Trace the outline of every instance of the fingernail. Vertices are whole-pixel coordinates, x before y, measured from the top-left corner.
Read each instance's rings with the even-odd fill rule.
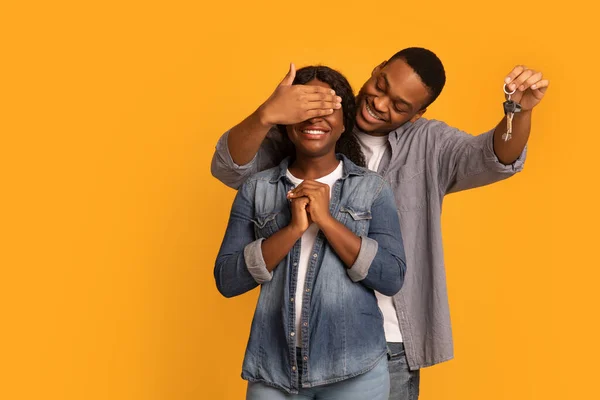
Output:
[[[524,91],[525,89],[525,88],[522,84],[519,88],[520,91]]]
[[[337,103],[335,105],[336,110],[337,109],[341,108],[341,104]]]
[[[506,77],[505,79],[505,83],[509,83],[511,80],[511,78],[510,77]]]
[[[534,84],[530,87],[533,89],[537,89],[537,85],[535,84]]]
[[[342,102],[342,98],[340,96],[336,96],[336,101],[338,102]]]
[[[515,88],[515,84],[510,84],[509,87],[510,90],[514,90]]]
[[[333,90],[332,90],[329,92],[333,95],[335,95],[335,91]]]

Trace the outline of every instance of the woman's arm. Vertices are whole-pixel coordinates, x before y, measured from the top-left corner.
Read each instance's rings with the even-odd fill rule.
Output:
[[[234,201],[227,229],[215,264],[214,275],[219,292],[226,297],[232,297],[242,294],[271,279],[273,270],[287,255],[293,246],[302,235],[309,225],[308,217],[305,210],[308,199],[304,198],[293,200],[292,205],[292,220],[289,225],[280,230],[267,239],[255,239],[253,215],[254,217],[254,200],[252,184],[245,184],[239,191]]]
[[[368,235],[362,237],[360,254],[355,263],[349,270],[349,274],[353,281],[361,283],[387,296],[394,296],[402,287],[406,270],[406,261],[398,214],[392,190],[386,181],[382,181],[383,186],[372,206],[371,211],[371,218]]]
[[[332,217],[329,212],[329,186],[315,181],[305,180],[288,195],[291,199],[306,195],[310,202],[308,208],[312,221],[316,223],[325,235],[330,245],[347,267],[349,276],[353,281],[362,283],[366,286],[389,296],[393,295],[399,291],[403,283],[406,268],[404,250],[400,230],[399,219],[391,187],[381,178],[381,185],[377,196],[372,206],[370,226],[368,236],[359,237],[344,225]]]

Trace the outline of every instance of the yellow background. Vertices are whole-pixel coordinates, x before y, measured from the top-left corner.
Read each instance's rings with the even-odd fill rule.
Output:
[[[598,12],[581,1],[482,2],[478,1],[242,2],[143,1],[61,2],[9,1],[0,6],[1,239],[0,244],[0,399],[173,400],[244,398],[245,384],[239,376],[257,291],[227,301],[216,292],[212,271],[234,193],[210,176],[209,163],[218,136],[261,104],[284,74],[291,60],[299,66],[321,63],[341,70],[358,90],[374,66],[404,46],[425,46],[437,52],[447,67],[448,83],[440,98],[426,115],[477,134],[493,127],[501,117],[502,80],[516,63],[542,70],[552,83],[546,98],[536,111],[525,172],[497,185],[449,196],[444,206],[443,224],[456,359],[422,372],[421,399],[596,399],[600,331],[597,323],[600,288],[598,186]]]

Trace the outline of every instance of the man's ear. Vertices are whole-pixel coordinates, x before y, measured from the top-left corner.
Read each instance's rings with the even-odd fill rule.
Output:
[[[413,123],[420,119],[427,110],[427,108],[424,108],[416,113],[410,120],[411,123]]]

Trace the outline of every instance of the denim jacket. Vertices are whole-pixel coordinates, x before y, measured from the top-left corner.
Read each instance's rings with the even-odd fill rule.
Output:
[[[300,239],[272,272],[268,272],[261,251],[261,242],[291,222],[291,212],[286,194],[293,187],[286,174],[290,159],[285,159],[279,166],[259,173],[246,181],[235,198],[225,236],[217,258],[214,272],[218,290],[227,297],[240,295],[260,285],[261,289],[253,321],[242,370],[242,379],[262,383],[296,394],[301,386],[305,388],[337,382],[368,372],[386,353],[383,320],[373,289],[391,297],[399,291],[403,283],[406,266],[398,214],[390,186],[380,175],[357,166],[342,155],[337,156],[343,160],[343,176],[333,185],[329,213],[362,239],[357,261],[348,269],[328,243],[323,233],[319,231],[308,267],[302,302],[302,366],[297,365],[294,299],[300,254]]]

